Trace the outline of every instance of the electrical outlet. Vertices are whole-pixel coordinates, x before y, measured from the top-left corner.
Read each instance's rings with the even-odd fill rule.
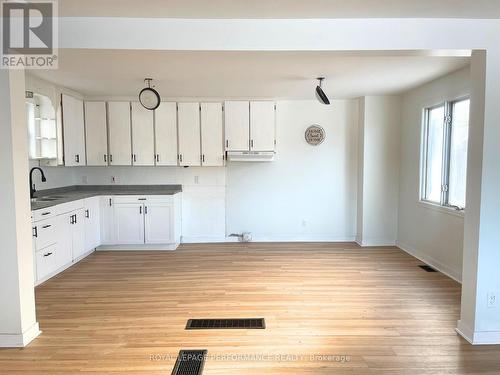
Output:
[[[487,294],[487,306],[488,308],[492,308],[496,307],[496,296],[494,292],[491,292]]]
[[[111,176],[111,182],[114,183],[112,184],[117,183],[117,178],[115,176]]]

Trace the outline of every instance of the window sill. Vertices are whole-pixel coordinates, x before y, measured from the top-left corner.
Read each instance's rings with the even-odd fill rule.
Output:
[[[441,205],[425,201],[420,200],[419,203],[421,206],[427,209],[439,212],[453,216],[464,218],[464,211],[462,210],[460,211],[450,207],[441,206]]]

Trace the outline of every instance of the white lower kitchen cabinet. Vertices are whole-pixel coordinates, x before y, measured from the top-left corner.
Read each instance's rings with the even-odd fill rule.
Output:
[[[115,203],[114,210],[114,221],[115,243],[116,245],[129,244],[144,244],[144,207],[143,203],[133,202],[135,203]]]
[[[110,245],[114,244],[115,240],[114,229],[114,204],[112,196],[99,196],[100,213],[100,243],[103,245]]]
[[[174,204],[172,203],[152,202],[145,204],[145,244],[156,244],[175,243],[175,237],[173,232],[174,228],[173,224],[175,219],[174,214]]]
[[[104,244],[98,249],[121,250],[125,250],[129,249],[138,250],[149,250],[153,249],[160,250],[169,250],[176,249],[180,242],[181,238],[181,193],[167,196],[154,195],[148,196],[114,196],[113,201],[114,242],[111,247]]]
[[[34,221],[33,225],[34,247],[35,252],[36,284],[39,284],[70,266],[77,259],[79,260],[86,253],[85,246],[85,239],[84,216],[83,201],[77,201],[59,205],[48,209],[36,211],[33,214]],[[39,211],[45,213],[51,212],[45,216],[50,217],[42,220],[36,219],[43,216],[38,215]]]
[[[70,262],[79,259],[86,253],[85,246],[85,228],[84,209],[80,207],[80,209],[61,215],[61,228],[62,233],[60,233],[61,242],[64,243],[64,248],[68,251],[65,251],[65,256],[72,255],[69,259]]]
[[[101,236],[100,213],[100,197],[92,197],[84,200],[84,217],[85,239],[85,252],[91,251],[97,247],[101,245]]]
[[[33,212],[33,244],[36,286],[78,261],[96,249],[109,250],[145,249],[166,250],[176,249],[181,240],[181,194],[160,196],[98,196],[58,205]]]

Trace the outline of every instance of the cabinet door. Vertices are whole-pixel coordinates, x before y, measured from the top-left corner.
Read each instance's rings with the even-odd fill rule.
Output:
[[[73,261],[79,258],[86,253],[85,244],[85,218],[84,209],[80,209],[73,212],[74,220],[72,226],[72,239]]]
[[[85,199],[85,208],[84,214],[85,225],[84,223],[85,231],[85,252],[88,252],[94,249],[100,245],[100,197],[95,197],[91,198]]]
[[[155,111],[155,136],[156,158],[156,165],[163,166],[177,166],[177,104],[174,102],[162,102],[159,107]]]
[[[174,208],[172,203],[153,203],[155,202],[145,204],[145,242],[149,244],[165,244],[174,243],[173,224],[174,216]]]
[[[64,150],[64,160],[66,166],[84,166],[86,162],[85,147],[85,137],[84,114],[83,101],[62,93],[62,114],[63,128]]]
[[[58,243],[58,250],[56,258],[57,268],[61,267],[72,262],[73,258],[73,242],[72,225],[74,212],[70,212],[61,215],[57,217],[58,221],[57,229]]]
[[[201,136],[202,158],[202,166],[223,166],[224,164],[223,128],[222,105],[221,103],[201,103]]]
[[[107,140],[108,142],[106,116],[106,102],[85,102],[85,122],[86,144],[86,148],[87,166],[108,166],[108,151]]]
[[[182,166],[201,166],[200,138],[200,111],[198,103],[178,103],[178,125],[179,147],[179,164]]]
[[[227,101],[224,106],[225,118],[225,145],[227,151],[249,151],[249,102],[245,101]]]
[[[110,245],[114,244],[115,239],[114,232],[114,213],[113,198],[110,196],[99,196],[100,214],[100,240],[103,245]]]
[[[114,206],[115,243],[116,244],[144,244],[144,208],[142,203],[119,203]]]
[[[152,166],[155,164],[154,141],[154,112],[145,108],[139,102],[133,102],[131,105],[132,131],[132,164],[138,166]]]
[[[131,141],[130,102],[108,102],[108,123],[109,145],[109,165],[131,165],[131,156],[132,152]]]
[[[251,150],[256,151],[274,151],[275,147],[275,103],[268,101],[254,101],[250,103],[250,142]]]

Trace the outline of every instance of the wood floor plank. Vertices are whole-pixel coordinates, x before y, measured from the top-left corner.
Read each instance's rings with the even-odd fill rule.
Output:
[[[420,262],[396,248],[361,248],[351,243],[272,243],[183,245],[175,252],[97,252],[36,289],[37,315],[43,334],[25,349],[0,349],[0,373],[47,374],[170,374],[179,349],[209,349],[204,374],[345,374],[349,375],[408,374],[498,374],[500,366],[500,346],[472,347],[457,335],[454,329],[460,313],[460,285],[439,273],[428,273],[418,268]],[[266,330],[229,330],[185,331],[186,321],[191,318],[239,318],[265,317]]]

